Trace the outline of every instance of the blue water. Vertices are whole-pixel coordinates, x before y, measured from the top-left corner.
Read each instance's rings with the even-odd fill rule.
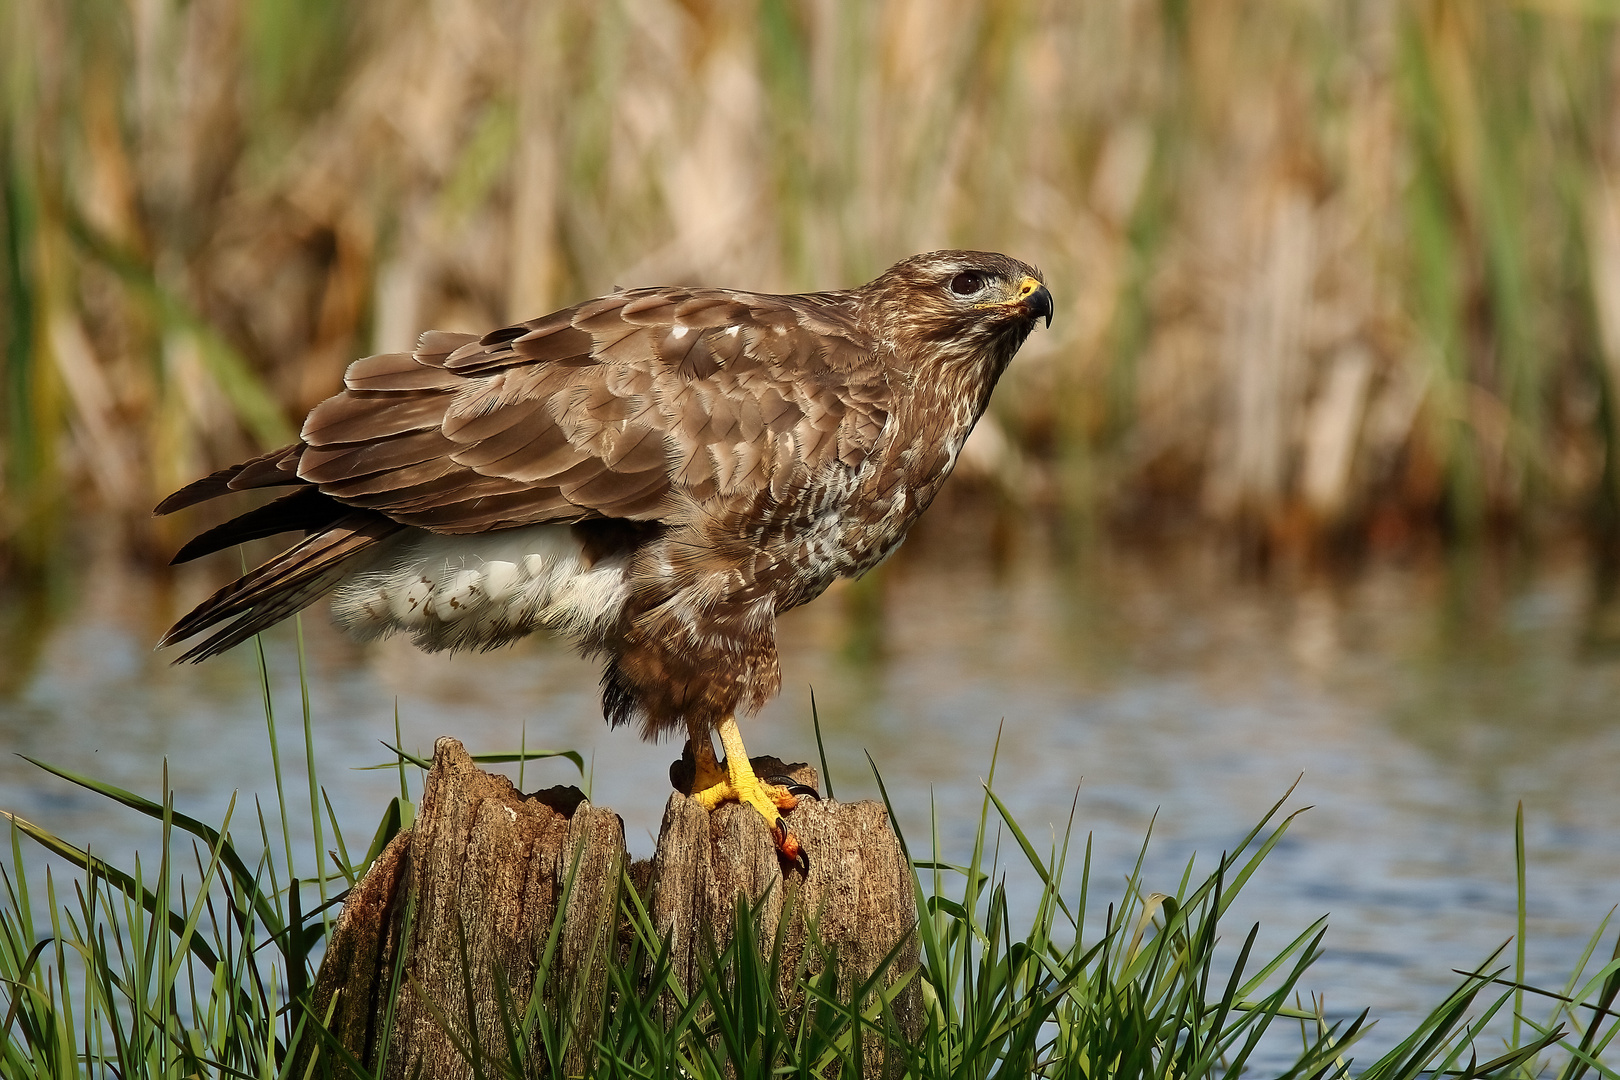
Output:
[[[1207,870],[1299,779],[1287,808],[1307,807],[1235,905],[1224,939],[1235,952],[1252,920],[1262,923],[1261,947],[1278,948],[1326,914],[1326,953],[1302,983],[1340,1017],[1368,1008],[1383,1020],[1367,1046],[1386,1045],[1515,932],[1513,818],[1523,802],[1529,857],[1528,968],[1532,981],[1559,987],[1620,889],[1620,618],[1578,556],[1548,556],[1522,566],[1491,559],[1374,566],[1340,578],[1296,570],[1242,582],[1220,554],[1092,551],[1068,564],[1033,556],[1005,569],[935,550],[896,560],[874,590],[834,593],[783,620],[784,695],[743,731],[752,751],[815,762],[810,693],[813,686],[839,798],[875,795],[867,754],[876,762],[915,848],[937,827],[947,858],[960,861],[970,844],[999,732],[994,788],[1039,846],[1073,824],[1094,841],[1092,897],[1117,900],[1151,824],[1144,890],[1173,893],[1189,857]],[[166,621],[213,586],[203,571],[162,587],[103,556],[39,613],[1,585],[0,735],[7,747],[156,797],[165,759],[180,810],[217,822],[236,792],[238,819],[275,800],[256,665],[247,649],[198,667],[173,668],[150,650]],[[406,746],[427,755],[436,735],[455,734],[476,751],[535,746],[582,750],[590,773],[583,781],[562,760],[528,765],[525,787],[577,781],[622,815],[633,854],[651,853],[675,748],[607,729],[597,712],[596,668],[552,641],[530,641],[497,654],[429,658],[398,642],[356,649],[314,616],[304,619],[316,765],[353,846],[363,847],[399,777],[355,768],[389,760],[396,710]],[[144,820],[8,755],[0,759],[0,805],[120,862],[155,842]],[[267,640],[290,802],[307,801],[295,640],[289,628]],[[1015,897],[1029,904],[1032,877],[1013,871]]]

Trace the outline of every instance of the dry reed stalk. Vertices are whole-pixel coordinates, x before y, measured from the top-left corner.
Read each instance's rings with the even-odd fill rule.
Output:
[[[14,507],[63,489],[118,512],[138,537],[157,493],[288,431],[355,355],[406,346],[424,328],[484,329],[618,286],[682,279],[784,290],[854,284],[910,251],[947,244],[1003,249],[1042,265],[1063,308],[1008,377],[984,461],[993,482],[1119,507],[1151,492],[1158,507],[1289,536],[1288,520],[1343,527],[1384,511],[1468,522],[1620,498],[1610,453],[1619,446],[1611,174],[1616,110],[1612,24],[1562,7],[1479,0],[1026,4],[1002,0],[688,0],[428,0],[350,5],[13,0],[4,118],[5,236],[16,272],[5,274],[4,501]],[[1059,480],[1075,461],[1094,479],[1078,486]],[[26,529],[27,515],[10,512],[0,532]]]

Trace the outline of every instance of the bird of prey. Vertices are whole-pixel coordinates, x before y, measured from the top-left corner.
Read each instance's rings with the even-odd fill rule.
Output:
[[[790,296],[682,286],[623,290],[481,336],[427,331],[414,352],[367,356],[347,368],[343,390],[310,412],[298,442],[192,482],[155,508],[161,515],[238,490],[283,486],[295,490],[193,538],[174,557],[177,564],[251,539],[302,531],[304,538],[223,588],[175,623],[163,645],[215,631],[179,659],[196,662],[226,650],[330,593],[336,624],[359,641],[407,632],[421,649],[491,648],[543,628],[571,639],[584,654],[603,657],[602,708],[613,726],[638,720],[644,738],[684,729],[695,774],[690,794],[708,809],[735,798],[758,810],[785,858],[808,865],[779,813],[795,805],[795,793],[754,775],[736,723],[779,692],[776,617],[820,595],[836,577],[857,577],[884,561],[935,497],[1006,367],[1040,318],[1050,325],[1054,302],[1037,269],[1001,254],[947,249],[906,258],[861,288]],[[726,758],[716,761],[711,735],[718,733]]]

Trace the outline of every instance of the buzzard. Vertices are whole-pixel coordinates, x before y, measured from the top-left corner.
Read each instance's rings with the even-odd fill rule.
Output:
[[[197,480],[161,502],[158,515],[247,488],[290,487],[295,490],[195,537],[174,556],[177,564],[252,539],[299,531],[305,538],[223,588],[174,624],[162,645],[214,631],[179,659],[197,662],[231,647],[330,593],[336,624],[361,641],[406,632],[421,649],[493,648],[544,627],[605,660],[601,703],[612,725],[638,721],[644,738],[684,729],[695,775],[690,793],[707,807],[736,798],[760,812],[785,858],[805,862],[778,811],[793,807],[796,793],[754,775],[736,723],[779,692],[776,617],[820,595],[836,577],[857,577],[887,558],[937,494],[1003,371],[1040,318],[1050,324],[1054,302],[1035,268],[1001,254],[947,249],[907,258],[861,288],[792,296],[682,286],[621,291],[481,336],[427,331],[413,353],[378,354],[352,363],[341,391],[310,412],[298,442]],[[726,758],[716,761],[711,734],[718,732]]]

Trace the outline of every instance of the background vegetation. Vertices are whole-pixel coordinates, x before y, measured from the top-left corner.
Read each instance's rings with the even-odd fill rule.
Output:
[[[1042,264],[1060,306],[1053,331],[1033,338],[963,466],[1019,506],[1118,525],[1213,521],[1265,546],[1304,546],[1331,535],[1397,546],[1413,535],[1613,524],[1620,501],[1620,185],[1614,0],[388,0],[3,0],[0,4],[0,533],[21,556],[50,547],[53,521],[84,505],[112,510],[137,550],[155,546],[147,508],[181,481],[287,437],[355,355],[407,346],[424,327],[484,329],[623,285],[686,280],[784,290],[855,284],[911,251],[948,244],[1002,249]]]

